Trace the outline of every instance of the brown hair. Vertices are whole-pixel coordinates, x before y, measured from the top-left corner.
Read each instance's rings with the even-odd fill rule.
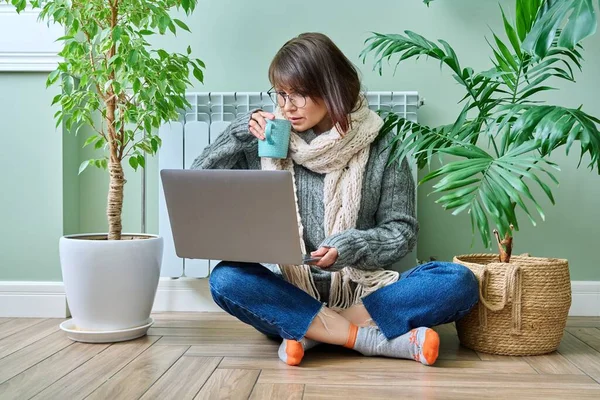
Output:
[[[269,79],[272,85],[281,88],[291,89],[300,94],[315,99],[322,99],[334,124],[342,134],[348,131],[350,127],[349,115],[357,104],[360,91],[360,81],[357,69],[328,36],[320,33],[304,33],[286,42],[275,56],[269,67]]]

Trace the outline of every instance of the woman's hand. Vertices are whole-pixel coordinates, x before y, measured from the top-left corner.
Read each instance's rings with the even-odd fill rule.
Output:
[[[331,247],[322,247],[317,250],[312,252],[311,251],[311,256],[316,257],[322,257],[318,262],[312,262],[309,264],[317,266],[321,268],[327,268],[334,264],[338,257],[338,252],[336,248]]]
[[[271,113],[260,110],[254,113],[253,113],[249,122],[249,131],[256,137],[260,140],[264,140],[265,138],[264,134],[266,126],[266,119],[271,119],[271,120],[275,119],[275,115]]]

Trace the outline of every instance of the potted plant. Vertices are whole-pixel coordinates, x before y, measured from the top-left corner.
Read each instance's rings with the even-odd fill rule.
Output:
[[[550,78],[574,81],[573,68],[581,68],[581,40],[595,33],[597,23],[593,0],[516,0],[514,23],[501,11],[507,41],[494,34],[491,43],[493,68],[480,73],[461,65],[454,49],[443,39],[437,44],[413,32],[405,31],[405,35],[376,33],[367,40],[360,57],[375,56],[375,66],[381,74],[383,62],[397,57],[397,65],[412,57],[425,56],[436,59],[452,70],[454,79],[465,89],[464,106],[453,124],[431,127],[408,121],[391,114],[386,116],[382,135],[394,130],[390,163],[411,154],[419,169],[429,166],[434,156],[439,156],[442,166],[427,174],[419,183],[437,179],[432,192],[443,195],[435,201],[454,214],[467,213],[470,217],[474,235],[476,227],[486,248],[491,246],[490,220],[495,226],[494,232],[500,255],[487,254],[459,256],[453,260],[472,269],[480,280],[480,302],[469,315],[457,323],[459,337],[464,346],[489,353],[518,355],[547,353],[556,349],[562,337],[572,298],[567,260],[518,256],[511,257],[514,230],[518,231],[517,211],[526,215],[535,226],[533,206],[543,220],[544,213],[531,189],[534,184],[554,203],[552,191],[546,180],[559,183],[552,171],[559,168],[548,159],[551,153],[564,145],[567,155],[574,144],[581,148],[580,162],[586,153],[590,159],[589,168],[600,168],[600,133],[597,127],[599,120],[581,110],[546,104],[534,95],[552,89],[547,83]]]
[[[155,130],[164,122],[178,119],[180,110],[190,106],[185,96],[190,71],[202,83],[204,62],[190,57],[191,49],[187,47],[187,54],[170,53],[162,49],[154,49],[148,41],[155,34],[176,33],[179,28],[190,31],[186,24],[168,13],[175,9],[190,14],[196,6],[197,0],[129,0],[89,1],[32,0],[28,3],[34,8],[41,8],[40,19],[65,27],[65,36],[58,38],[63,44],[59,66],[47,77],[47,85],[60,84],[62,92],[53,98],[52,104],[58,104],[62,107],[55,115],[57,127],[62,125],[67,132],[76,134],[84,125],[95,131],[85,142],[84,147],[90,145],[104,152],[104,156],[83,162],[79,169],[80,175],[89,165],[107,170],[110,176],[107,204],[108,233],[62,236],[59,243],[62,274],[68,303],[73,318],[68,326],[71,337],[77,339],[76,332],[97,332],[87,336],[87,341],[112,341],[125,340],[144,335],[151,322],[150,314],[158,284],[162,259],[163,239],[155,235],[139,234],[122,234],[121,215],[126,181],[123,162],[127,161],[134,170],[145,167],[146,154],[154,155],[162,143]],[[8,0],[21,12],[27,5],[26,0]]]

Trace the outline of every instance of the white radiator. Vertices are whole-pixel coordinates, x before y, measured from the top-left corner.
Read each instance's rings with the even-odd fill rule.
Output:
[[[159,161],[159,170],[180,168],[187,169],[206,146],[214,141],[237,116],[255,108],[261,108],[266,111],[273,111],[274,106],[266,92],[212,92],[210,93],[188,93],[186,96],[192,107],[181,116],[180,121],[164,124],[158,131],[163,143],[158,155]],[[159,235],[164,237],[164,252],[161,277],[193,277],[204,278],[209,276],[211,269],[221,260],[180,259],[176,254],[161,182],[159,176]],[[400,116],[416,122],[417,118],[417,110],[420,104],[418,92],[367,92],[366,94],[370,108],[375,111],[381,109],[394,112]],[[405,269],[416,265],[416,248],[403,259],[397,267]],[[416,169],[412,170],[416,183]]]

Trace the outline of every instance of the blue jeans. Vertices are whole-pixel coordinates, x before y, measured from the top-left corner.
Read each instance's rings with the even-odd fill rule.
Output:
[[[477,279],[469,269],[459,264],[444,262],[430,262],[405,271],[397,282],[382,288],[363,298],[363,303],[373,320],[388,339],[393,339],[417,327],[430,327],[451,322],[464,317],[477,302],[479,293]],[[322,303],[260,264],[223,261],[217,265],[210,275],[209,282],[211,293],[214,300],[223,310],[268,336],[299,340],[303,338],[312,322],[323,306]]]

